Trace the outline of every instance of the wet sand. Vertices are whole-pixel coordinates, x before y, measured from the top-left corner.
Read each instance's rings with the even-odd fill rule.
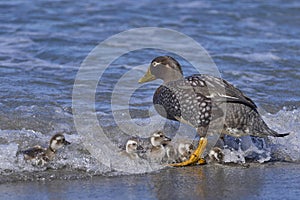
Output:
[[[0,185],[1,199],[11,200],[24,199],[53,199],[57,200],[64,199],[99,199],[103,200],[114,199],[215,199],[299,199],[300,193],[300,164],[290,163],[279,163],[253,164],[249,167],[212,165],[188,167],[184,168],[171,168],[148,174],[106,177],[102,176],[93,177],[88,179],[68,180],[35,181],[6,183]]]

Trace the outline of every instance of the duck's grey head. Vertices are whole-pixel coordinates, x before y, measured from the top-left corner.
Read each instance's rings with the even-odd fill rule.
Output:
[[[157,57],[153,60],[152,61],[145,75],[140,79],[139,78],[139,83],[143,83],[151,81],[158,79],[162,79],[164,82],[168,82],[172,81],[177,80],[183,77],[183,73],[180,64],[173,58],[169,56],[160,56],[158,57]]]
[[[50,143],[50,149],[55,152],[57,150],[60,148],[61,148],[65,145],[67,145],[72,144],[66,140],[64,136],[65,135],[60,134],[56,134],[51,138]]]
[[[166,136],[165,135],[162,131],[156,131],[158,132],[154,132],[151,137],[150,140],[151,140],[151,144],[155,147],[158,147],[172,140]]]

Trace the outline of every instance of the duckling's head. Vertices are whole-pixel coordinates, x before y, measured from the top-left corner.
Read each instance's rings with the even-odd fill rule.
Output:
[[[151,81],[157,79],[162,79],[165,83],[168,82],[180,79],[183,77],[183,73],[180,64],[173,58],[169,56],[160,56],[158,57],[157,57],[153,60],[152,61],[146,73],[139,81],[139,83],[142,83]]]
[[[188,156],[192,154],[194,150],[194,146],[192,144],[188,143],[179,143],[178,147],[178,151],[181,156]]]
[[[210,150],[209,154],[208,154],[211,161],[215,161],[221,163],[224,161],[224,156],[225,156],[223,152],[220,148],[216,147],[214,147],[214,148]]]
[[[172,140],[166,136],[165,135],[162,131],[156,131],[158,132],[154,132],[150,139],[151,140],[151,144],[155,147],[158,147],[162,145],[167,143],[168,142]]]
[[[72,144],[66,140],[65,139],[64,135],[60,134],[56,134],[51,138],[50,143],[50,147],[49,145],[50,150],[52,150],[54,152],[59,149],[65,145],[67,145]]]
[[[137,151],[138,145],[137,141],[133,140],[128,140],[126,144],[126,152],[129,153],[136,153]]]
[[[144,148],[140,145],[138,143],[135,139],[129,139],[126,144],[126,152],[129,153],[137,153],[139,150],[139,152],[143,152]]]

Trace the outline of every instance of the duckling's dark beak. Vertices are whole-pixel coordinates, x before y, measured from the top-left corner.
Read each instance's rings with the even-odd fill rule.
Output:
[[[150,68],[151,67],[149,67],[145,75],[141,78],[140,78],[138,82],[141,83],[149,82],[154,80],[157,78],[151,73]]]
[[[64,141],[64,145],[70,145],[71,143],[66,140]]]
[[[137,148],[138,151],[143,151],[145,149],[140,145],[138,145]]]
[[[166,146],[170,144],[171,140],[172,139],[165,136],[163,141],[162,144],[164,146]]]
[[[167,143],[171,141],[171,138],[165,136],[164,138],[164,142],[168,142]]]

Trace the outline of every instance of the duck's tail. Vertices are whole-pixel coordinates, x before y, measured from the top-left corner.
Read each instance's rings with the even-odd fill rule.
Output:
[[[290,134],[291,133],[278,133],[275,131],[269,128],[268,132],[270,133],[268,134],[274,137],[284,137]]]
[[[279,133],[275,131],[270,128],[269,127],[260,116],[257,112],[257,115],[255,119],[255,125],[253,126],[254,130],[254,132],[261,133],[258,135],[260,135],[259,137],[269,136],[276,137],[284,137],[290,134],[291,133]]]

